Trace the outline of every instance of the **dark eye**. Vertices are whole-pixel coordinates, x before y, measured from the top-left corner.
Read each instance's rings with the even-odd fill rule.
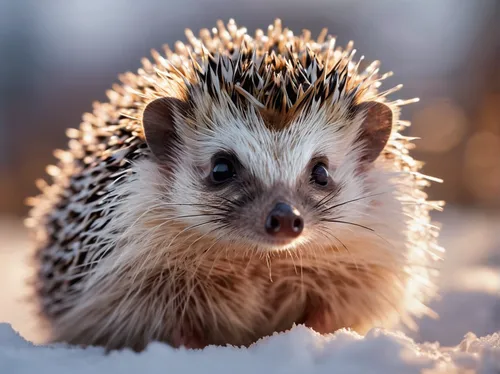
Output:
[[[326,167],[323,163],[319,163],[314,166],[314,167],[311,174],[311,181],[321,186],[325,186],[328,184],[329,180],[329,175],[328,171]]]
[[[234,165],[232,161],[228,159],[224,158],[218,158],[214,161],[213,168],[211,174],[211,179],[215,184],[219,184],[227,181],[233,178],[236,174]]]

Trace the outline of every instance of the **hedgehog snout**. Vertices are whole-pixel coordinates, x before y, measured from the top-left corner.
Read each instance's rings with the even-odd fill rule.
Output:
[[[268,234],[276,238],[296,238],[302,233],[304,226],[304,221],[299,211],[293,206],[287,203],[282,202],[278,202],[271,210],[266,219],[265,224],[265,229]]]

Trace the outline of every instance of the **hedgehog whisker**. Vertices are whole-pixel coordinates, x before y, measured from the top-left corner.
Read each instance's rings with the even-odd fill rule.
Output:
[[[384,241],[392,247],[394,248],[394,245],[385,238],[376,232],[376,230],[372,228],[359,224],[347,221],[343,221],[339,219],[344,217],[335,217],[337,218],[329,219],[325,219],[322,221],[334,223],[338,223],[355,226],[362,228],[369,231],[374,235],[375,235]]]
[[[162,203],[162,206],[189,206],[206,207],[216,209],[221,211],[230,212],[230,210],[229,209],[214,205],[207,204],[203,204],[199,203],[198,204],[194,203]]]
[[[117,242],[119,242],[122,238],[126,236],[130,230],[132,230],[139,221],[147,214],[157,209],[160,209],[160,205],[156,205],[154,206],[149,208],[145,211],[138,217],[137,217],[127,229],[125,229],[118,239]]]
[[[347,252],[350,253],[346,245],[336,236],[332,233],[322,228],[319,228],[318,232],[322,234],[326,237],[328,238],[329,237],[333,238],[338,241]]]
[[[273,282],[272,275],[272,269],[271,264],[272,262],[270,256],[270,252],[265,252],[265,258],[266,264],[269,270],[269,279],[272,283]]]
[[[332,233],[326,230],[324,230],[321,228],[317,231],[323,234],[324,236],[328,238],[328,236],[332,237],[342,245],[348,254],[349,254],[353,261],[357,271],[359,272],[359,268],[356,261],[354,256],[353,255],[349,250],[345,244],[336,236]]]
[[[177,236],[190,230],[197,227],[212,223],[221,222],[221,218],[216,218],[205,222],[195,224],[188,227],[180,231],[177,235],[172,241],[176,239]],[[145,232],[156,230],[160,227],[178,218],[185,217],[201,217],[205,215],[201,214],[199,215],[193,215],[181,216],[173,217],[150,229]],[[90,261],[84,264],[75,266],[75,268],[92,266],[98,263],[100,259],[99,258],[93,261]],[[215,213],[210,215],[216,215]],[[168,249],[172,242],[167,248]],[[147,236],[146,234],[142,236]],[[134,278],[138,275],[136,274]]]
[[[340,203],[334,205],[326,208],[321,211],[323,213],[325,213],[335,208],[354,202],[364,199],[372,197],[381,195],[386,193],[388,192],[379,192],[381,193],[377,193],[360,197],[353,199]]]
[[[202,213],[200,214],[180,215],[178,216],[168,217],[168,219],[163,219],[165,215],[164,214],[160,215],[156,218],[161,219],[162,219],[162,223],[158,225],[156,225],[147,230],[143,231],[142,237],[147,238],[150,232],[154,231],[163,226],[171,222],[181,218],[195,218],[209,216],[218,216],[224,218],[225,216],[224,214],[218,213]],[[137,223],[140,218],[135,221]],[[154,209],[151,209],[147,211],[150,211]],[[140,216],[144,216],[145,213]]]
[[[242,206],[241,203],[239,203],[233,200],[231,200],[222,196],[215,196],[218,198],[232,205],[233,206],[237,207],[241,207]]]
[[[210,216],[222,217],[218,219],[221,220],[226,217],[226,215],[219,213],[207,213],[203,214],[199,214],[181,215],[177,216],[169,217],[159,224],[152,227],[148,230],[145,230],[143,235],[141,236],[143,237],[147,237],[148,233],[152,231],[154,231],[161,227],[178,219],[185,218],[196,218]],[[160,216],[159,218],[160,220],[164,217]]]
[[[326,222],[327,222],[344,224],[356,226],[370,231],[373,232],[375,232],[375,230],[369,227],[359,224],[351,222],[338,220],[339,219],[330,219],[324,218],[320,220]]]
[[[140,215],[120,236],[117,241],[121,240],[121,239],[127,235],[130,230],[132,230],[135,225],[146,215],[156,210],[161,211],[159,212],[163,213],[162,203],[149,208]],[[198,216],[196,215],[193,215],[189,216],[185,216],[169,217],[169,219],[163,222],[161,225],[171,222],[173,220],[180,218],[194,218]],[[145,230],[143,236],[146,236],[149,232],[154,230],[158,227],[154,227],[149,230]],[[199,215],[200,217],[204,215],[209,215],[210,213],[205,213]],[[161,213],[160,218],[164,215],[162,214]],[[220,216],[225,216],[222,214],[220,214]],[[217,214],[215,213],[211,213],[212,214]]]
[[[360,211],[354,210],[350,213],[356,213],[354,214],[359,215],[370,218],[376,218],[371,214],[367,212],[363,211]],[[377,234],[373,228],[373,230],[375,235],[379,236],[382,239],[388,244],[392,247],[394,248],[394,244],[390,242],[383,237]],[[344,218],[344,216],[340,216],[336,217],[330,219],[338,220]],[[328,219],[328,217],[325,217],[325,219]]]
[[[288,256],[289,254],[292,261],[292,263],[295,273],[297,273],[297,268],[293,257],[293,253],[290,249],[286,249],[286,253]]]
[[[182,215],[169,218],[169,221],[175,220],[181,218],[192,218],[209,216],[213,216],[226,217],[226,215],[219,213],[200,213],[198,214]]]
[[[345,182],[340,183],[335,190],[331,192],[322,199],[313,207],[318,208],[319,208],[321,204],[325,205],[327,204],[336,197],[337,197],[340,192],[342,191],[345,186]]]

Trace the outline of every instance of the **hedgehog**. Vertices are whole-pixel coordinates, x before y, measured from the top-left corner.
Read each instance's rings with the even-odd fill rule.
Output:
[[[211,345],[248,346],[267,336],[303,325],[323,335],[345,328],[363,334],[375,327],[417,329],[416,318],[437,315],[428,305],[436,294],[437,265],[444,251],[438,244],[439,225],[431,221],[430,212],[442,209],[443,201],[429,201],[424,188],[438,180],[420,173],[422,164],[410,156],[414,139],[401,134],[411,123],[399,119],[400,108],[419,99],[389,101],[387,97],[400,89],[401,85],[381,92],[378,87],[393,73],[380,74],[378,60],[367,65],[362,57],[356,61],[352,41],[341,49],[325,28],[314,40],[307,29],[297,36],[278,19],[265,32],[259,28],[252,36],[232,19],[226,24],[219,20],[213,30],[201,29],[198,37],[187,28],[187,42],[176,41],[174,50],[165,45],[163,55],[154,49],[136,73],[128,72],[107,92],[108,102],[94,102],[92,113],[85,113],[79,128],[67,130],[68,148],[54,151],[57,163],[46,168],[51,181],[37,180],[41,194],[26,201],[32,207],[25,223],[34,235],[36,275],[32,286],[42,321],[50,331],[50,342],[140,351],[154,340],[176,347],[201,348]]]

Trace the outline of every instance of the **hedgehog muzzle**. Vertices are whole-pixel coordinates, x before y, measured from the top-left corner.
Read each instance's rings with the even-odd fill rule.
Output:
[[[266,232],[270,235],[277,238],[296,238],[302,233],[304,226],[304,220],[297,209],[289,204],[282,202],[277,202],[267,217],[265,225]]]

